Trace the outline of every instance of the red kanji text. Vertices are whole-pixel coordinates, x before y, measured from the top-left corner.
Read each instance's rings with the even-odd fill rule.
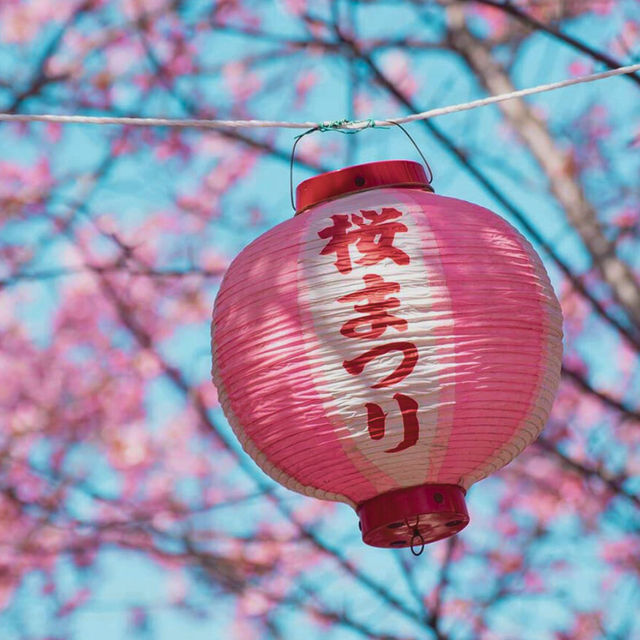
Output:
[[[399,444],[392,448],[385,451],[387,453],[396,453],[415,445],[419,437],[419,426],[417,414],[419,406],[417,402],[412,398],[403,394],[397,393],[392,397],[397,402],[401,412],[403,423],[403,439]],[[385,427],[386,415],[378,404],[368,402],[365,406],[367,410],[367,420],[369,436],[374,440],[379,440],[383,438],[385,434]]]
[[[392,244],[397,233],[403,233],[408,231],[407,226],[395,220],[402,216],[402,212],[394,208],[384,207],[379,214],[376,210],[360,210],[360,215],[351,213],[350,220],[348,215],[343,214],[331,216],[333,224],[318,232],[319,238],[330,240],[321,251],[321,255],[336,254],[336,266],[341,273],[349,273],[352,269],[350,247],[352,243],[361,256],[356,262],[362,265],[375,265],[388,258],[399,265],[407,265],[411,262],[409,255]]]
[[[416,346],[410,342],[393,342],[374,347],[353,359],[343,362],[343,367],[352,375],[357,375],[361,374],[368,363],[390,352],[397,351],[403,354],[402,360],[395,370],[377,383],[371,386],[373,389],[391,386],[400,382],[412,372],[418,360],[418,352]]]
[[[347,320],[341,328],[341,333],[346,337],[364,339],[380,337],[388,327],[393,327],[399,331],[405,331],[407,327],[407,321],[390,313],[390,310],[398,308],[401,304],[399,299],[395,297],[386,297],[393,293],[399,293],[400,285],[394,282],[385,282],[381,276],[374,274],[368,274],[363,277],[365,284],[364,288],[341,297],[337,301],[346,303],[366,301],[366,304],[354,304],[354,310],[364,315]]]

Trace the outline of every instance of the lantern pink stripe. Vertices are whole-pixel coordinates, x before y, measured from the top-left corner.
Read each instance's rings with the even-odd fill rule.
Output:
[[[502,467],[514,458],[537,437],[544,427],[551,409],[560,378],[562,353],[562,316],[560,306],[553,292],[546,272],[538,256],[528,241],[517,233],[516,238],[524,255],[528,255],[533,270],[542,286],[538,304],[538,315],[545,319],[539,329],[542,343],[538,365],[538,373],[529,414],[518,427],[512,438],[497,448],[484,465],[470,478],[470,482],[474,483]],[[529,435],[523,439],[522,434]]]
[[[366,478],[361,476],[346,456],[339,441],[342,432],[326,418],[325,402],[319,397],[309,361],[308,340],[303,334],[303,322],[300,316],[298,271],[297,264],[305,220],[302,216],[288,222],[287,234],[279,233],[276,227],[252,243],[231,266],[225,275],[214,313],[212,351],[218,356],[212,371],[224,411],[243,446],[254,458],[259,451],[261,467],[278,481],[306,494],[352,502],[335,490],[335,477],[343,477],[346,483],[357,481],[368,492],[374,493]],[[251,287],[252,283],[261,281],[266,273],[270,274],[270,287]],[[317,452],[322,450],[329,465],[318,464]],[[275,382],[272,373],[279,368],[284,372]],[[283,426],[287,432],[286,442],[280,437]],[[249,288],[251,295],[237,295]],[[254,403],[260,397],[260,405]]]
[[[550,347],[550,341],[559,344],[559,334],[549,335],[548,327],[557,325],[556,302],[540,262],[525,246],[526,241],[511,227],[491,212],[463,201],[440,197],[434,206],[434,196],[417,192],[410,193],[415,202],[429,212],[428,229],[424,220],[424,249],[427,261],[438,255],[452,303],[453,332],[448,338],[456,347],[455,360],[443,364],[441,376],[454,381],[453,432],[448,425],[442,430],[449,434],[444,455],[434,454],[432,467],[428,478],[429,482],[454,483],[466,487],[509,461],[537,436],[544,424],[552,398],[550,393],[536,401],[545,370],[540,359],[557,358],[559,351]],[[489,395],[483,388],[492,388]],[[553,366],[559,371],[559,361]]]

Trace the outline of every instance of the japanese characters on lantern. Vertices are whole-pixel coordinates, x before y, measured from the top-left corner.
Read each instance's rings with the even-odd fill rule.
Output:
[[[392,207],[383,207],[379,210],[361,210],[357,213],[331,215],[332,224],[320,230],[317,236],[328,241],[321,251],[321,256],[335,254],[335,268],[340,275],[352,274],[354,264],[375,269],[362,276],[362,287],[339,297],[337,302],[350,306],[349,317],[339,328],[340,334],[348,339],[363,341],[375,340],[379,343],[369,348],[363,344],[361,352],[356,357],[343,361],[342,366],[352,376],[360,376],[368,365],[388,354],[395,354],[396,366],[385,371],[385,375],[372,385],[371,389],[388,388],[389,394],[397,404],[402,419],[403,439],[395,446],[385,449],[385,453],[397,453],[415,445],[419,438],[418,402],[410,396],[396,391],[402,381],[413,372],[419,357],[415,343],[403,339],[401,334],[407,331],[408,321],[396,313],[401,307],[401,286],[399,282],[385,279],[376,269],[380,270],[387,259],[399,266],[411,265],[411,257],[400,247],[395,244],[396,235],[407,233],[408,227],[401,222],[402,212]],[[384,439],[386,427],[386,413],[378,403],[366,402],[368,436],[373,440]],[[391,366],[389,358],[384,361]]]

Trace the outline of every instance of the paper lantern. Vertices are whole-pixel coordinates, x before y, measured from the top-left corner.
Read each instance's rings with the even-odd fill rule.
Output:
[[[212,328],[213,375],[223,410],[245,450],[267,474],[290,489],[318,498],[345,502],[357,510],[364,542],[379,547],[402,547],[444,538],[464,528],[469,521],[464,498],[469,486],[508,463],[539,435],[547,419],[559,380],[561,356],[561,312],[544,267],[529,242],[504,220],[486,209],[464,201],[433,194],[421,164],[400,160],[365,164],[313,177],[297,186],[297,215],[262,235],[239,254],[226,273],[215,303]]]

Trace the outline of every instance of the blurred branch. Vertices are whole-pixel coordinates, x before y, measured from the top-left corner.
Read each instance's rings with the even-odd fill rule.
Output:
[[[192,116],[199,115],[201,111],[193,101],[178,90],[175,85],[170,82],[164,66],[157,56],[143,30],[139,30],[138,34],[149,61],[152,66],[157,77],[170,95],[179,103],[186,113]],[[236,130],[220,129],[215,134],[241,142],[247,146],[265,152],[274,157],[289,163],[291,158],[291,152],[278,149],[275,145],[255,139]],[[318,171],[328,171],[329,169],[317,163],[308,162],[298,157],[294,159],[295,165]]]
[[[116,262],[116,263],[52,269],[30,272],[20,272],[5,278],[0,278],[0,289],[25,281],[42,281],[72,276],[84,273],[126,273],[132,276],[160,278],[182,278],[196,275],[205,278],[214,278],[223,276],[224,268],[212,270],[194,266],[182,269],[155,269],[147,267],[137,267]]]
[[[56,52],[69,28],[73,26],[76,22],[91,6],[91,0],[89,0],[77,7],[60,27],[47,45],[35,66],[36,70],[33,78],[26,89],[17,94],[5,111],[11,113],[17,111],[25,100],[39,93],[44,86],[50,83],[64,79],[67,76],[61,75],[48,75],[46,71],[46,67],[49,60]]]
[[[546,24],[538,20],[513,3],[509,0],[500,1],[498,0],[461,0],[467,4],[474,3],[492,7],[505,13],[514,18],[524,25],[535,31],[543,32],[600,62],[612,70],[625,64],[617,60],[608,54],[600,51],[577,39],[561,31],[552,25]],[[635,74],[627,74],[626,78],[640,87],[640,77]]]
[[[435,603],[429,619],[430,623],[436,630],[438,640],[442,637],[439,628],[442,611],[443,600],[445,591],[449,582],[449,571],[453,558],[454,549],[458,539],[454,536],[446,540],[447,548],[445,557],[440,568],[440,573],[438,583],[435,589]]]
[[[211,25],[216,31],[236,34],[256,38],[286,46],[298,51],[310,48],[321,49],[327,53],[340,54],[342,50],[342,44],[325,40],[320,40],[312,37],[293,39],[286,36],[273,33],[254,28],[212,22]],[[426,41],[410,38],[371,38],[366,40],[367,49],[376,50],[382,50],[407,47],[417,50],[442,50],[447,46],[441,43]]]
[[[605,393],[594,388],[582,374],[577,371],[572,369],[566,365],[562,366],[562,375],[571,380],[583,390],[595,396],[608,406],[620,412],[626,417],[636,421],[640,422],[640,411],[629,406]]]
[[[546,176],[553,194],[564,210],[573,227],[578,233],[617,301],[638,329],[640,326],[640,285],[630,267],[616,255],[615,246],[606,237],[598,221],[596,212],[588,201],[576,177],[569,171],[566,154],[559,149],[544,123],[535,116],[531,108],[522,99],[499,103],[499,108],[537,161]],[[513,92],[514,88],[505,69],[491,53],[488,46],[470,32],[466,25],[464,10],[462,4],[450,4],[446,10],[449,18],[448,35],[452,48],[460,54],[481,84],[491,93]]]
[[[626,476],[613,476],[601,469],[591,467],[570,457],[564,453],[550,440],[542,435],[532,446],[537,446],[554,455],[564,466],[580,473],[583,477],[596,479],[601,482],[616,495],[622,496],[634,503],[636,507],[640,508],[640,497],[625,489],[623,485],[630,478]]]
[[[337,612],[318,600],[314,604],[311,600],[315,594],[313,590],[302,583],[299,588],[303,591],[304,596],[293,596],[289,595],[281,596],[268,596],[273,598],[274,604],[278,604],[292,607],[295,610],[308,610],[324,621],[337,624],[357,633],[370,640],[402,640],[407,636],[399,636],[387,634],[382,634],[371,626],[359,621],[353,616],[349,615],[346,611]]]
[[[420,610],[422,610],[424,606],[424,597],[416,579],[415,573],[419,565],[416,565],[415,558],[411,558],[402,553],[394,554],[394,556],[409,590]],[[429,615],[424,616],[426,622],[429,622]]]

